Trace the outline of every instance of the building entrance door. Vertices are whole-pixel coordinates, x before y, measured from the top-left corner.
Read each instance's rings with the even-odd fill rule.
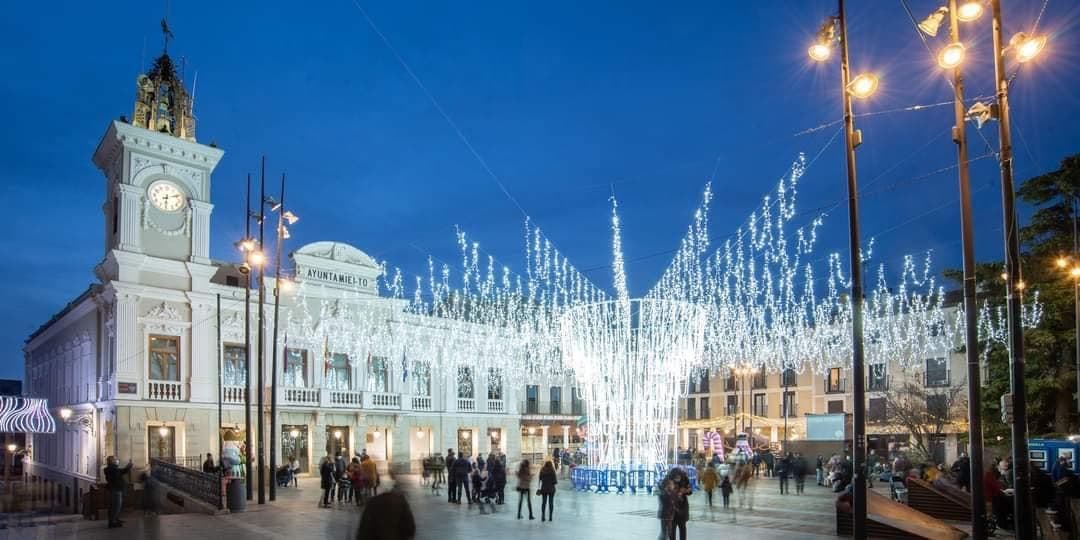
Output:
[[[458,429],[458,453],[463,455],[470,456],[474,455],[472,443],[473,439],[472,429]]]
[[[299,463],[300,472],[306,473],[310,471],[308,449],[309,443],[308,430],[306,425],[281,425],[281,453],[282,459],[286,464],[294,457]]]
[[[348,450],[349,432],[349,427],[345,426],[327,426],[326,431],[326,450],[329,456],[333,458],[340,452],[347,462],[352,457]]]

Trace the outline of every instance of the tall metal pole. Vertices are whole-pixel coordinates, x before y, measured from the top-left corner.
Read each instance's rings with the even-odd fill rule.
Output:
[[[1002,191],[1006,264],[1006,291],[1009,334],[1010,385],[1012,398],[1013,422],[1011,427],[1014,480],[1014,512],[1017,538],[1035,538],[1030,492],[1026,402],[1024,340],[1021,316],[1021,295],[1017,285],[1021,278],[1019,231],[1015,209],[1012,161],[1013,156],[1008,98],[1008,75],[1005,71],[1003,52],[1002,24],[1000,0],[991,0],[993,23],[993,48],[998,110],[999,152]]]
[[[223,420],[223,381],[222,358],[221,325],[221,296],[219,292],[216,296],[217,330],[217,346],[218,368],[218,441],[218,449],[219,475],[223,475],[224,469],[220,465],[223,448],[222,424]]]
[[[953,70],[954,104],[955,123],[953,130],[953,138],[957,148],[959,188],[960,193],[963,266],[963,291],[966,329],[965,334],[965,347],[968,380],[967,389],[968,404],[970,471],[972,537],[976,540],[986,539],[987,534],[985,523],[985,509],[983,493],[983,441],[981,417],[981,382],[977,319],[976,283],[972,209],[966,128],[966,116],[964,102],[962,68],[958,65]],[[950,43],[960,43],[957,0],[949,0]]]
[[[277,417],[276,413],[277,383],[278,337],[278,326],[281,280],[281,261],[283,218],[285,208],[284,203],[285,175],[283,172],[278,203],[275,256],[275,277],[272,346],[270,416],[271,425],[270,432],[270,469],[275,478],[270,484],[270,501],[276,500],[277,443]]]
[[[861,141],[861,133],[855,130],[852,101],[848,88],[850,80],[849,54],[845,7],[845,0],[838,0],[838,19],[841,55],[841,84],[846,150],[849,225],[852,320],[853,427],[853,538],[866,538],[867,493],[865,479],[865,391],[863,337],[863,296],[861,251],[859,225],[855,148]]]
[[[788,395],[789,383],[786,373],[787,373],[787,367],[781,372],[782,381],[784,384],[783,393],[781,403],[784,420],[784,445],[783,452],[786,454],[789,450],[788,444],[789,440],[788,431],[788,420],[790,403]]]
[[[1074,321],[1076,340],[1076,351],[1075,362],[1076,380],[1077,384],[1076,389],[1076,399],[1078,412],[1080,409],[1080,279],[1077,279],[1078,276],[1073,276],[1074,284],[1074,304],[1075,314]],[[1080,253],[1080,237],[1078,235],[1077,204],[1077,198],[1074,194],[1072,198],[1073,230],[1073,242],[1072,259],[1074,265],[1080,264],[1078,257]]]
[[[262,265],[261,263],[258,279],[258,305],[257,360],[258,377],[257,400],[258,404],[257,409],[258,415],[257,419],[258,441],[257,445],[258,465],[258,477],[257,481],[258,491],[258,504],[265,504],[266,500],[265,486],[266,482],[264,452],[265,430],[265,411],[264,396],[265,392],[264,373],[264,300],[265,252]],[[259,230],[258,249],[262,250],[264,245],[265,202],[265,156],[263,156],[261,166],[258,222]]]
[[[252,448],[253,450],[251,411],[251,384],[252,380],[251,361],[250,310],[251,290],[251,274],[253,270],[250,264],[250,251],[245,251],[245,262],[248,266],[248,272],[245,276],[244,333],[245,347],[245,373],[244,404],[245,429],[246,497],[249,501],[253,499],[253,471]],[[245,242],[250,241],[251,236],[250,225],[252,214],[250,205],[251,193],[251,176],[250,172],[247,176],[247,188],[245,222]]]

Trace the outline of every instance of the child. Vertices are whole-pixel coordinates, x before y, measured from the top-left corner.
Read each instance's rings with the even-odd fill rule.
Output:
[[[729,476],[723,476],[721,482],[720,487],[722,494],[723,502],[723,506],[725,509],[729,508],[729,504],[730,496],[732,492],[732,485]]]
[[[468,504],[476,503],[480,503],[480,494],[483,488],[484,478],[479,467],[474,466],[470,476],[471,476],[472,489],[471,498]]]

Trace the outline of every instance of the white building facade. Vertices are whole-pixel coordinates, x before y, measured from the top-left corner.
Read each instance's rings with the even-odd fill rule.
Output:
[[[103,259],[94,269],[97,281],[27,339],[24,349],[26,395],[47,398],[55,413],[71,409],[55,434],[31,436],[26,477],[64,495],[58,497],[73,509],[80,494],[101,479],[106,455],[144,467],[153,457],[176,458],[218,453],[220,440],[245,440],[248,430],[257,442],[259,291],[252,291],[245,315],[245,276],[237,265],[212,261],[209,254],[212,211],[211,178],[223,150],[196,142],[190,102],[167,56],[163,55],[148,74],[139,78],[134,120],[112,121],[92,157],[105,178],[102,203]],[[323,455],[365,451],[383,465],[399,470],[418,470],[423,456],[450,448],[474,455],[498,449],[515,461],[522,453],[522,433],[529,432],[522,419],[530,387],[522,381],[506,381],[497,373],[447,372],[429,369],[446,351],[430,345],[446,342],[435,335],[443,330],[403,311],[404,302],[379,296],[375,283],[382,269],[373,259],[354,247],[338,242],[315,242],[292,252],[297,288],[281,294],[277,341],[273,334],[273,279],[265,280],[262,342],[265,463],[273,451],[279,464],[295,456],[309,472]],[[572,422],[581,409],[571,398],[579,394],[568,384],[558,393],[539,385],[536,395],[565,397],[549,439],[530,442],[530,452],[547,452],[551,446],[572,446]],[[419,342],[432,333],[427,346],[396,348],[375,338],[356,339],[342,323],[343,314],[376,322],[389,333],[406,328]],[[270,448],[271,377],[276,366],[277,444]],[[245,422],[244,391],[251,392],[251,426]],[[529,418],[547,434],[546,419],[537,409]],[[245,375],[246,358],[251,358],[251,377]],[[248,453],[257,461],[258,442]]]

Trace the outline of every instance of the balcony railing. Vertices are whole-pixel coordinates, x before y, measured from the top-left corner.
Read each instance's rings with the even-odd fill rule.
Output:
[[[245,388],[242,386],[223,386],[223,402],[226,404],[244,404]]]
[[[572,402],[571,407],[571,414],[574,416],[580,416],[584,415],[583,408],[583,404],[580,400],[575,402]]]
[[[330,406],[334,407],[351,408],[360,408],[362,405],[362,392],[358,391],[344,390],[330,390]]]
[[[891,376],[885,375],[887,376],[873,377],[867,377],[867,391],[886,391],[889,389]]]
[[[487,402],[487,410],[490,412],[505,412],[505,403],[503,400],[499,400],[489,399]]]
[[[942,373],[938,372],[933,373],[929,372],[925,374],[925,387],[946,387],[951,385],[951,372],[946,372]]]
[[[183,390],[183,383],[176,381],[161,381],[151,380],[147,382],[147,394],[146,399],[160,401],[184,401]]]
[[[401,396],[398,394],[383,392],[370,392],[370,408],[375,409],[396,410],[401,408]]]
[[[826,394],[845,393],[846,391],[846,378],[841,378],[837,380],[831,380],[827,377],[824,381],[824,390]]]
[[[555,415],[562,415],[561,406],[561,402],[553,401],[549,403],[549,410],[550,414]]]
[[[735,391],[739,388],[736,380],[732,378],[727,378],[729,379],[724,379],[724,383],[723,385],[724,391]]]
[[[282,388],[282,403],[291,405],[310,406],[318,406],[320,403],[320,391],[316,388],[288,387]]]
[[[412,410],[417,411],[428,411],[432,410],[433,406],[432,398],[427,396],[414,396],[411,398]]]
[[[539,414],[539,407],[538,402],[529,400],[525,402],[525,405],[522,409],[525,414]]]
[[[206,503],[218,509],[223,508],[221,478],[218,474],[201,472],[201,470],[171,463],[167,460],[155,458],[150,458],[151,474],[156,480],[183,492],[196,499]]]
[[[476,408],[475,403],[475,399],[471,398],[458,398],[457,403],[457,407],[458,411],[475,411]]]

